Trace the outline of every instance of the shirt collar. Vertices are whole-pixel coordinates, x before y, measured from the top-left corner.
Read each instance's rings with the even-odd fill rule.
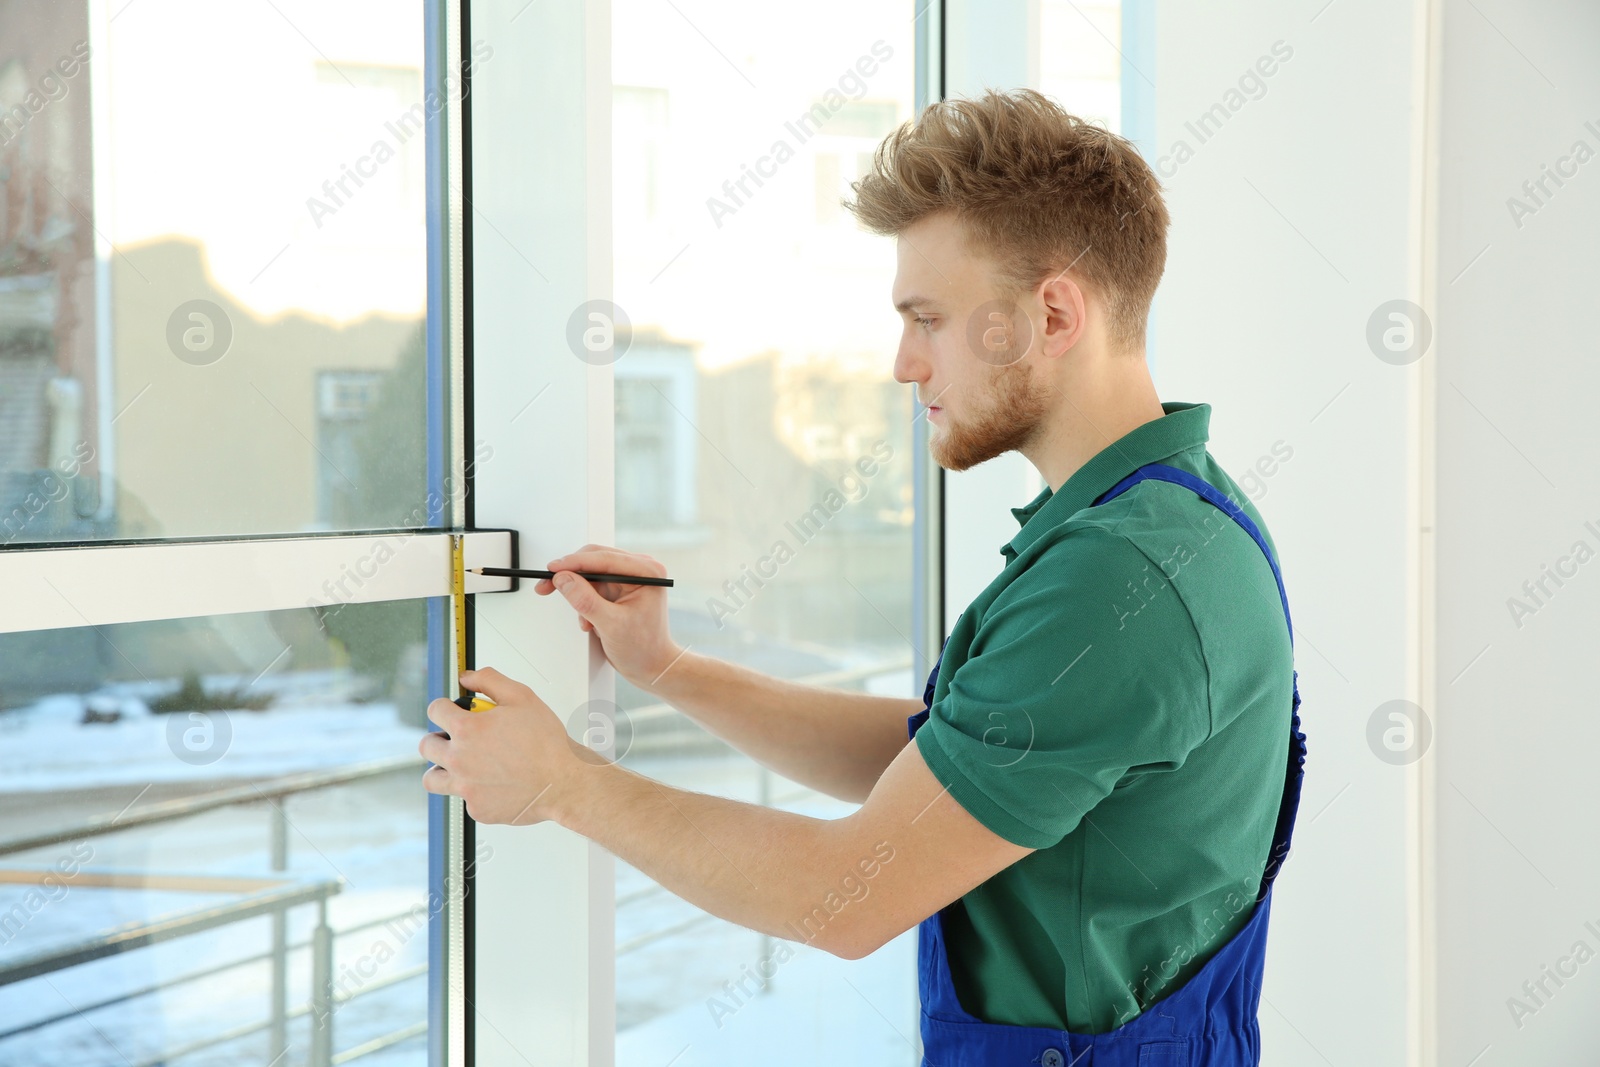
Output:
[[[1008,564],[1045,532],[1069,518],[1138,467],[1165,459],[1208,442],[1210,404],[1172,401],[1162,403],[1163,417],[1141,424],[1100,451],[1072,474],[1054,494],[1047,486],[1024,507],[1009,509],[1022,527],[1001,550]]]

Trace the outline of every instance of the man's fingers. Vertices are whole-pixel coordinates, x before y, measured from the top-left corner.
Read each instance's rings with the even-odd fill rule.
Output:
[[[583,553],[598,551],[605,552],[617,552],[624,551],[614,546],[604,545],[594,543],[589,543],[569,555],[575,555]]]
[[[547,569],[557,572],[582,572],[667,577],[666,566],[651,557],[606,546],[590,545],[583,549],[549,561]],[[591,615],[605,611],[604,605],[640,588],[635,586],[617,585],[609,586],[605,591],[593,590],[585,580],[562,589],[551,579],[540,579],[535,586],[536,594],[546,595],[559,590],[581,615]]]
[[[454,729],[463,723],[463,717],[472,715],[448,698],[440,697],[430,702],[427,709],[427,717],[435,725],[441,728],[447,739]]]
[[[434,733],[430,732],[421,739],[418,748],[419,754],[432,763],[438,765],[442,764],[448,751],[449,735],[445,733]]]
[[[616,549],[602,547],[578,551],[550,561],[546,569],[555,571],[570,570],[597,573],[629,574],[656,577],[667,577],[665,565],[649,557]]]
[[[450,774],[444,767],[436,765],[427,770],[422,777],[422,783],[426,791],[437,794],[450,795],[459,795],[455,789]]]
[[[592,624],[596,617],[603,617],[609,611],[615,610],[610,599],[601,594],[594,586],[578,574],[568,574],[562,584],[557,587],[568,602],[579,615],[581,620]]]
[[[505,676],[490,666],[464,672],[461,676],[461,684],[471,691],[484,694],[497,705],[528,702],[536,696],[528,686]],[[469,715],[474,713],[464,712]]]

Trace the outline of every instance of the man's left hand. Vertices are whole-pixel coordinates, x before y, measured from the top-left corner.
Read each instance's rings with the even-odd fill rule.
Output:
[[[469,814],[476,822],[526,825],[552,819],[556,801],[570,777],[584,762],[563,723],[530,688],[488,667],[461,673],[461,686],[488,697],[497,706],[480,712],[468,712],[448,698],[441,697],[428,704],[428,718],[445,732],[427,734],[419,744],[419,753],[435,765],[423,774],[422,783],[429,792],[463,797]]]

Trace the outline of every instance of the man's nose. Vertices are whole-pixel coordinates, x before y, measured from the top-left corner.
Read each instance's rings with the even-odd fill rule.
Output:
[[[894,378],[898,382],[907,384],[926,381],[929,375],[929,365],[927,360],[915,350],[915,344],[910,338],[901,341],[894,364]]]

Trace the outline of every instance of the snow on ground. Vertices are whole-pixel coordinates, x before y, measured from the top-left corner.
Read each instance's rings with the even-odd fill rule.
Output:
[[[715,920],[618,959],[618,1067],[659,1067],[684,1049],[676,1067],[754,1061],[776,1064],[913,1064],[916,1020],[914,934],[863,961],[841,961],[804,946],[780,968],[767,992],[713,1013],[710,1000],[759,960],[764,942],[752,932]],[[174,717],[186,729],[197,725],[185,713],[151,714],[147,704],[162,688],[125,685],[86,696],[58,696],[0,715],[9,743],[0,754],[0,780],[16,805],[20,795],[104,804],[103,786],[122,787],[130,798],[150,782],[201,792],[246,780],[415,753],[421,729],[400,723],[391,704],[342,701],[348,675],[304,673],[260,681],[277,690],[278,703],[266,710],[222,712],[231,736],[221,758],[206,764],[177,758],[167,732]],[[340,879],[343,890],[329,900],[330,924],[341,930],[426,900],[426,800],[417,771],[287,798],[291,877]],[[131,1062],[266,1016],[268,966],[261,962],[0,1042],[0,1064],[92,1065]],[[0,988],[0,1030],[267,948],[267,921],[259,918]],[[92,869],[267,875],[268,808],[254,803],[93,839]],[[0,945],[0,959],[95,934],[115,925],[227,900],[195,893],[76,887],[32,916],[18,937]],[[426,1018],[426,981],[420,976],[358,998],[335,1013],[336,1051]],[[634,769],[682,787],[755,801],[760,783],[753,763],[723,755],[629,759]],[[338,938],[335,976],[346,976],[385,942],[394,956],[370,982],[426,961],[425,933],[403,939],[380,926]],[[663,892],[618,909],[618,941],[680,922],[696,909]],[[265,1062],[265,1037],[258,1035],[174,1062],[186,1067]],[[417,1038],[359,1062],[374,1067],[424,1064],[425,1040]],[[302,948],[290,958],[290,1004],[309,999],[309,957]],[[836,817],[851,807],[813,796],[782,805],[818,817]],[[46,865],[71,852],[67,845],[0,860],[7,864]],[[303,906],[290,913],[291,942],[308,936],[316,909]],[[619,895],[651,884],[640,873],[618,863]],[[306,1021],[291,1025],[292,1063],[304,1062]],[[116,722],[82,723],[85,707],[121,713]],[[26,888],[0,885],[0,914],[11,908]],[[775,799],[794,793],[781,778],[768,784]],[[27,825],[4,825],[0,837],[23,832]]]
[[[299,771],[328,768],[384,757],[415,755],[424,730],[399,722],[393,705],[386,703],[361,704],[319,698],[314,687],[299,686],[286,695],[294,701],[260,711],[236,710],[206,713],[210,720],[193,718],[193,713],[151,713],[143,695],[123,690],[91,694],[93,704],[121,711],[118,721],[83,724],[85,695],[49,696],[27,707],[0,713],[8,742],[0,751],[0,779],[6,792],[58,791],[114,785],[142,786],[154,782],[188,781],[225,783],[227,779],[268,777]]]
[[[755,953],[722,961],[728,983],[744,982],[744,991],[723,989],[617,1034],[616,1067],[711,1067],[732,1064],[764,1064],[773,1067],[800,1067],[826,1063],[832,1067],[912,1067],[919,1062],[917,1051],[919,1016],[915,973],[916,935],[912,930],[861,961],[845,961],[801,945],[793,957],[775,966]],[[772,975],[764,990],[750,976],[758,965]]]
[[[172,685],[113,685],[92,694],[53,696],[0,715],[9,743],[0,755],[0,813],[7,813],[0,838],[23,833],[42,802],[67,825],[119,806],[156,782],[167,795],[201,793],[258,779],[415,753],[423,729],[401,723],[390,703],[351,703],[348,672],[301,672],[263,680],[250,691],[273,690],[276,703],[267,709],[212,712],[209,723],[183,712],[151,714],[147,703]],[[328,902],[329,923],[336,931],[427,904],[427,801],[419,768],[286,798],[280,803],[289,821],[287,871],[269,869],[270,809],[264,802],[216,809],[193,817],[89,838],[85,870],[276,877],[336,882],[339,890]],[[270,969],[263,960],[0,1040],[0,1064],[87,1065],[143,1061],[173,1048],[267,1018]],[[0,987],[0,1031],[264,951],[270,946],[268,919],[258,917]],[[0,935],[0,964],[15,956],[70,944],[118,926],[226,903],[238,895],[74,885],[54,899],[16,913],[30,887],[0,884],[0,915],[26,914],[25,924]],[[336,938],[334,981],[345,989],[363,987],[427,961],[427,932],[380,926]],[[335,1051],[426,1019],[426,979],[418,976],[355,999],[335,1012]],[[266,1062],[264,1035],[258,1034],[174,1061],[188,1067]],[[290,1008],[310,1000],[309,950],[292,951],[288,970]],[[66,843],[0,859],[7,866],[41,867],[84,855]],[[423,1064],[427,1056],[423,1037],[359,1061],[365,1065]],[[317,908],[304,904],[288,912],[289,943],[308,938]],[[303,1062],[308,1029],[304,1016],[290,1025],[293,1064]],[[207,679],[208,690],[249,686],[246,679]],[[118,717],[112,722],[83,723],[85,707]],[[385,963],[372,975],[369,964],[382,943]],[[197,750],[211,761],[179,758]]]
[[[340,882],[341,890],[329,900],[329,924],[339,932],[426,902],[427,856],[426,800],[412,775],[398,774],[287,799],[291,823],[288,871],[271,872],[267,860],[267,807],[259,804],[218,809],[195,818],[94,838],[90,869],[269,876]],[[0,1064],[66,1066],[144,1061],[170,1049],[267,1018],[269,966],[260,961],[0,1041]],[[0,1031],[149,985],[164,985],[196,971],[257,954],[269,948],[269,921],[260,917],[103,959],[0,988]],[[127,922],[177,913],[236,899],[226,894],[72,886],[64,894],[34,913],[12,943],[0,947],[0,959],[69,943]],[[335,938],[335,986],[348,992],[375,986],[384,978],[428,961],[425,928],[377,926]],[[426,1018],[426,981],[420,976],[356,998],[334,1013],[336,1051]],[[265,1037],[259,1034],[173,1062],[188,1067],[265,1063]],[[310,1000],[310,956],[303,947],[291,953],[288,970],[290,1007]],[[418,1038],[362,1064],[425,1063],[425,1043]],[[316,919],[315,905],[302,905],[288,912],[289,943],[307,940]],[[289,1029],[298,1052],[285,1062],[302,1064],[308,1024],[303,1017]],[[4,885],[0,890],[0,913],[7,912],[26,889]],[[65,845],[26,857],[40,866],[71,853]]]
[[[915,932],[905,934],[863,961],[846,961],[794,942],[764,941],[758,933],[714,919],[617,959],[617,1067],[705,1067],[709,1065],[761,1063],[779,1067],[826,1064],[842,1067],[911,1067],[919,1061],[913,1050],[919,1018],[915,968]],[[625,759],[629,769],[678,787],[754,802],[760,794],[760,769],[740,756],[649,756]],[[695,917],[697,909],[667,892],[634,896],[654,883],[629,865],[617,861],[617,894],[628,901],[617,908],[616,933],[618,944]],[[816,818],[839,818],[857,806],[799,789],[794,783],[773,776],[769,782],[770,798],[777,806]],[[771,982],[758,993],[750,975],[774,970]],[[778,946],[787,945],[795,955],[782,954]]]

